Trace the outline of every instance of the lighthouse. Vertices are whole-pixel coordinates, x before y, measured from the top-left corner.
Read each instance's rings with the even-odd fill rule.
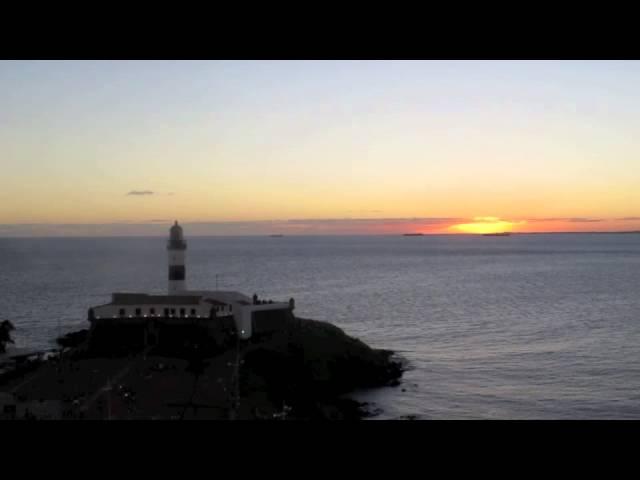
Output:
[[[125,325],[144,326],[144,335],[137,339],[146,346],[155,342],[166,333],[159,333],[159,326],[163,329],[183,326],[196,323],[212,327],[212,332],[220,330],[215,326],[219,322],[232,320],[239,339],[245,340],[251,338],[254,331],[261,332],[271,331],[280,325],[278,318],[286,323],[286,318],[294,307],[293,299],[288,302],[259,301],[256,294],[253,299],[237,291],[203,290],[187,290],[186,281],[185,255],[187,246],[182,228],[176,220],[170,229],[167,245],[168,257],[168,295],[118,292],[113,293],[111,302],[89,308],[88,318],[92,328],[97,325],[107,328]]]
[[[176,220],[174,225],[170,229],[170,234],[167,247],[168,251],[168,268],[169,266],[168,277],[169,281],[168,290],[169,295],[180,293],[186,290],[185,278],[186,274],[185,262],[186,244],[184,237],[182,228]]]

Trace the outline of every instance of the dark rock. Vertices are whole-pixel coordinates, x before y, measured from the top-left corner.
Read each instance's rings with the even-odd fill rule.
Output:
[[[400,420],[420,420],[420,418],[418,415],[410,414],[409,415],[405,415],[400,417]]]
[[[332,419],[340,416],[335,409],[339,408],[344,418],[359,418],[365,415],[358,402],[342,399],[336,400],[337,396],[359,389],[399,384],[399,378],[403,372],[403,362],[393,358],[392,351],[372,349],[362,342],[345,334],[341,329],[329,323],[296,318],[292,316],[285,327],[266,338],[252,341],[245,351],[242,382],[244,393],[265,388],[270,399],[275,403],[286,401],[294,407],[294,413],[301,417]]]
[[[88,339],[89,329],[84,329],[78,331],[69,333],[60,337],[56,339],[56,343],[60,346],[64,348],[75,348],[79,346]]]
[[[207,367],[207,362],[238,347],[241,357],[239,392],[242,403],[267,418],[285,418],[315,420],[354,420],[379,414],[375,408],[343,396],[358,389],[397,385],[406,367],[402,358],[395,357],[392,351],[372,348],[330,323],[297,318],[290,312],[284,315],[262,318],[262,326],[249,341],[240,341],[234,331],[232,318],[219,318],[215,323],[154,324],[152,330],[155,342],[149,354],[188,360],[187,374],[201,375]],[[142,324],[104,323],[94,326],[91,331],[85,330],[66,335],[57,341],[60,345],[74,347],[70,356],[81,355],[77,358],[137,355],[148,346],[149,330]],[[284,415],[268,413],[281,408],[285,409]]]

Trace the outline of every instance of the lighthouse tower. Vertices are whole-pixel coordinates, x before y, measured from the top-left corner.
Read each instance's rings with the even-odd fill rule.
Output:
[[[170,295],[182,292],[186,290],[185,276],[186,272],[185,264],[186,242],[185,242],[182,228],[176,220],[174,225],[170,229],[170,235],[167,247],[168,251],[168,262],[169,270],[168,275],[169,283],[168,292]]]

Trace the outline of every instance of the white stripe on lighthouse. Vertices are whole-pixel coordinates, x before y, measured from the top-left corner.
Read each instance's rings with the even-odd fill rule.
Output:
[[[168,258],[169,266],[178,265],[185,265],[185,251],[183,250],[168,250]]]

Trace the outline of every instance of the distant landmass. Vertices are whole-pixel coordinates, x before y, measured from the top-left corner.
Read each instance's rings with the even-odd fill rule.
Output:
[[[528,234],[526,235],[535,234],[640,234],[640,230],[636,230],[634,231],[593,231],[577,232],[573,231],[551,232],[510,232],[516,234]]]
[[[588,235],[597,234],[640,234],[640,230],[636,230],[634,231],[586,231],[582,232],[570,231],[564,231],[554,232],[550,231],[538,232],[514,232],[492,233],[483,234],[471,233],[459,233],[455,234],[447,233],[431,233],[427,234],[419,233],[404,233],[403,236],[430,236],[449,235],[490,236],[499,236],[522,235],[532,235],[573,234],[577,235],[584,234]]]

